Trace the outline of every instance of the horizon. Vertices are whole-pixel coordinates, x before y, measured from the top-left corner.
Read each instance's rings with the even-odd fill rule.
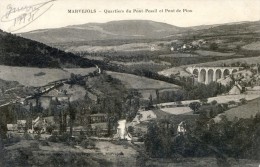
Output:
[[[142,19],[138,20],[134,19],[132,20],[128,19],[130,20],[113,20],[105,22],[89,22],[81,24],[68,25],[63,27],[48,28],[38,29],[33,30],[25,32],[16,32],[18,33],[14,32],[13,34],[19,34],[17,35],[24,33],[28,33],[36,31],[47,30],[63,28],[65,28],[73,26],[78,26],[90,24],[104,24],[112,22],[129,21],[148,21],[164,24],[168,24],[168,25],[180,28],[188,28],[204,26],[218,26],[232,24],[239,24],[256,22],[260,22],[260,20],[250,21],[244,21],[234,22],[230,22],[215,24],[206,24],[191,26],[183,27],[175,25],[170,24],[168,23],[162,22],[151,20],[140,20]]]
[[[140,1],[136,0],[127,1],[127,0],[120,1],[112,0],[108,3],[104,0],[98,0],[94,2],[89,0],[84,1],[80,0],[71,1],[67,0],[22,0],[24,1],[16,0],[2,0],[0,3],[0,16],[2,20],[0,27],[3,31],[14,33],[19,33],[28,32],[36,30],[60,28],[68,26],[92,23],[105,23],[113,21],[132,20],[146,20],[163,23],[179,27],[190,27],[208,25],[213,25],[244,22],[249,22],[260,21],[260,1],[256,0],[247,1],[241,0],[236,0],[234,4],[234,0],[204,1],[206,0],[195,1],[187,0],[183,1],[157,0],[152,1],[144,0]],[[12,29],[13,24],[19,25],[13,22],[12,15],[19,16],[23,14],[31,15],[33,12],[19,12],[24,8],[33,8],[37,4],[43,4],[43,3],[47,4],[43,9],[39,7],[35,11],[37,18],[20,28]],[[85,10],[84,13],[69,13],[69,10]],[[18,10],[15,12],[10,12],[10,5],[14,10]],[[3,16],[11,15],[9,20]],[[126,10],[132,10],[132,13],[127,13]],[[40,14],[40,10],[45,10]],[[146,8],[149,12],[145,12]],[[159,12],[159,10],[163,10],[163,12]],[[180,9],[180,13],[176,11]],[[158,10],[155,12],[151,11]]]

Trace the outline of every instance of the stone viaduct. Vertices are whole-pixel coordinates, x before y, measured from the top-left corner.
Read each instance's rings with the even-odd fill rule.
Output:
[[[208,84],[211,82],[216,81],[219,79],[223,79],[227,76],[238,71],[242,70],[244,68],[242,67],[198,67],[195,66],[191,67],[187,67],[186,70],[198,78],[198,82]]]

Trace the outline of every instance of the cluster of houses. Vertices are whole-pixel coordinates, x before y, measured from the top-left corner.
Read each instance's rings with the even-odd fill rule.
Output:
[[[8,133],[9,132],[24,133],[26,132],[31,134],[35,134],[42,133],[40,134],[49,133],[46,128],[49,126],[55,124],[55,121],[53,116],[49,117],[38,117],[30,122],[30,123],[25,120],[19,120],[14,124],[7,124]],[[96,136],[101,137],[106,135],[108,131],[108,119],[107,114],[99,113],[97,114],[93,114],[89,116],[90,127],[87,128],[83,126],[75,127],[73,127],[73,135],[81,134],[80,133],[80,132],[84,132],[86,133],[90,132],[92,136]],[[112,126],[111,133],[114,134],[114,138],[119,139],[131,140],[132,136],[127,132],[126,121],[127,120],[120,120],[117,122],[117,126],[113,127]]]
[[[182,44],[174,43],[170,48],[171,51],[174,52],[189,52],[193,50],[199,49],[202,45],[206,43],[206,41],[202,40],[196,40],[198,41],[194,41],[190,43],[186,43]]]
[[[53,117],[48,117],[44,118],[42,117],[38,117],[30,122],[29,122],[26,120],[17,120],[15,124],[7,124],[7,130],[10,132],[26,133],[24,132],[32,133],[46,133],[47,131],[47,127],[52,124],[54,123]]]

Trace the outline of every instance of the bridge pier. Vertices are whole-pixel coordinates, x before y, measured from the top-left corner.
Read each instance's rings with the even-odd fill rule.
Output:
[[[202,82],[201,77],[201,72],[202,71],[198,70],[198,82],[202,83],[200,82]]]
[[[186,70],[190,72],[192,74],[196,74],[194,73],[195,71],[197,72],[198,82],[206,84],[217,81],[219,79],[223,79],[227,76],[232,74],[232,73],[240,70],[244,68],[241,67],[188,67]]]
[[[205,84],[209,84],[209,75],[208,77],[209,73],[209,70],[206,70],[205,83]]]
[[[217,81],[216,74],[216,70],[214,70],[213,73],[213,82]]]

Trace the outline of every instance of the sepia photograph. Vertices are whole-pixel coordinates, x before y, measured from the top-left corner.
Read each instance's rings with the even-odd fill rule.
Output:
[[[260,167],[260,0],[93,0],[0,0],[0,167]]]

